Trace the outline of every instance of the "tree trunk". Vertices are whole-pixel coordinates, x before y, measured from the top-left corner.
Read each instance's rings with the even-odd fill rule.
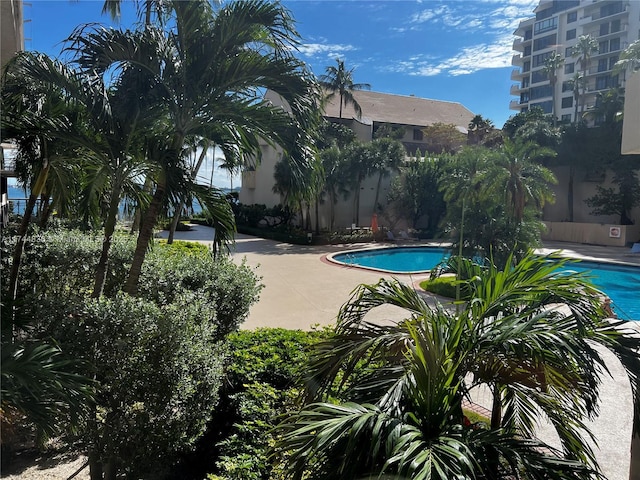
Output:
[[[170,226],[167,242],[169,244],[173,243],[175,231],[177,227],[181,215],[185,205],[185,201],[181,200],[176,208],[175,213]],[[201,153],[193,169],[190,174],[192,181],[196,178],[198,172],[206,156],[207,151],[210,147],[210,140],[204,140]],[[213,177],[213,172],[215,165],[215,147],[213,152],[214,160],[212,166],[212,179]],[[194,153],[197,148],[196,146],[194,149]]]
[[[373,211],[372,214],[376,212],[379,199],[379,195],[383,174],[382,170],[381,172],[380,170],[377,185],[375,198],[373,207]]]
[[[183,204],[185,203],[181,201],[179,206],[177,208],[172,219],[171,224],[169,228],[169,234],[167,240],[167,244],[172,244],[174,239],[174,235],[181,217],[182,211],[184,207]]]
[[[153,236],[153,229],[155,226],[160,209],[164,200],[165,192],[165,184],[158,184],[152,199],[143,219],[137,241],[133,259],[128,275],[124,291],[133,296],[137,295],[138,282],[145,256]]]
[[[17,233],[18,238],[15,246],[12,258],[12,263],[9,280],[9,288],[10,302],[12,314],[11,323],[12,326],[10,330],[13,338],[13,325],[15,325],[15,302],[17,298],[19,270],[29,225],[32,217],[33,210],[37,200],[44,188],[48,175],[50,167],[48,161],[44,159],[42,168],[31,190],[29,198],[25,207],[25,211]]]
[[[631,449],[630,454],[630,461],[629,480],[640,480],[640,431],[636,430],[632,437]],[[635,416],[634,423],[640,422],[640,419]],[[640,395],[638,391],[635,395]]]
[[[116,186],[111,193],[111,198],[107,217],[104,228],[104,236],[100,258],[96,268],[92,298],[98,298],[102,296],[107,273],[107,268],[108,256],[112,242],[113,236],[117,222],[117,216],[120,202],[121,186]]]
[[[569,169],[569,177],[567,198],[568,204],[569,222],[574,222],[574,194],[573,189],[574,191],[574,166],[570,164]]]
[[[315,203],[315,234],[318,235],[320,234],[319,221],[319,199],[317,195],[316,194]]]

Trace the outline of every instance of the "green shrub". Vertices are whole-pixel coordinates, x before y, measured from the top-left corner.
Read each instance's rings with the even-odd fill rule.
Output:
[[[424,290],[444,297],[451,298],[456,298],[456,293],[455,276],[444,276],[431,280],[425,280],[420,283],[420,287]]]
[[[94,377],[97,382],[95,418],[87,418],[82,433],[85,446],[104,464],[110,463],[130,478],[156,478],[172,464],[179,452],[192,445],[203,432],[217,401],[223,370],[223,345],[216,340],[216,324],[212,322],[208,307],[194,295],[183,296],[169,306],[161,307],[143,299],[119,295],[112,299],[87,300],[82,312],[70,312],[48,331],[68,354],[91,363],[94,369],[82,373]]]
[[[226,382],[221,394],[221,400],[212,425],[219,425],[220,429],[212,440],[216,445],[215,454],[218,459],[215,466],[215,475],[209,477],[239,480],[255,480],[271,478],[278,478],[278,473],[274,472],[268,456],[274,441],[272,430],[281,415],[295,407],[295,402],[300,393],[297,382],[307,361],[310,347],[326,336],[326,332],[308,332],[279,329],[259,329],[255,331],[239,331],[229,336],[230,350],[226,370]]]

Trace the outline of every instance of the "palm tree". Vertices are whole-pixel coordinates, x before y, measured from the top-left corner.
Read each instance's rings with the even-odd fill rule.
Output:
[[[546,202],[552,201],[554,197],[550,185],[557,182],[552,172],[535,161],[540,159],[554,156],[556,152],[547,148],[543,148],[532,142],[528,142],[505,140],[504,145],[497,152],[495,159],[495,165],[487,171],[487,187],[489,192],[499,195],[503,195],[505,203],[508,207],[512,218],[516,223],[521,223],[524,218],[525,208],[533,203],[540,210]]]
[[[572,88],[574,105],[574,124],[578,124],[578,108],[580,97],[580,91],[586,89],[586,82],[585,78],[581,72],[575,72],[571,79],[569,81]]]
[[[397,281],[382,280],[376,285],[361,285],[339,312],[335,336],[316,346],[306,371],[307,403],[278,427],[281,438],[275,447],[288,478],[343,479],[378,478],[437,479],[466,478],[496,479],[593,478],[598,467],[592,450],[585,440],[591,436],[584,422],[597,411],[602,359],[593,345],[598,344],[616,353],[635,387],[640,374],[639,337],[621,323],[608,323],[601,304],[601,294],[581,275],[558,274],[566,259],[529,256],[517,264],[504,269],[475,267],[475,279],[469,282],[472,297],[458,316],[438,306],[430,307],[414,289]],[[488,426],[471,425],[465,420],[464,402],[475,389],[485,387],[493,394],[494,403]],[[549,420],[560,438],[562,450],[555,449],[536,438],[535,428],[539,411]],[[381,324],[368,322],[366,315],[380,306],[392,306],[405,312],[402,321],[395,317]]]
[[[354,142],[345,148],[343,152],[347,176],[350,180],[350,189],[353,194],[352,221],[355,225],[359,225],[360,203],[360,195],[362,182],[370,175],[372,166],[372,150],[370,144],[366,144]]]
[[[630,44],[620,55],[620,57],[614,68],[614,73],[618,73],[624,69],[628,69],[631,71],[637,71],[640,67],[640,39]]]
[[[494,125],[492,121],[484,118],[480,115],[475,115],[469,123],[468,128],[468,144],[473,145],[477,145],[484,144],[484,140],[495,130]]]
[[[157,105],[163,113],[147,146],[148,157],[158,166],[158,173],[153,177],[155,188],[141,227],[125,290],[135,295],[139,275],[158,215],[165,201],[177,183],[189,183],[181,153],[187,139],[193,136],[209,139],[222,148],[236,148],[245,153],[259,154],[260,141],[281,146],[293,161],[295,175],[300,175],[303,166],[308,162],[309,136],[307,132],[317,119],[315,87],[312,77],[301,62],[292,57],[290,46],[296,45],[297,37],[290,15],[280,4],[257,0],[229,3],[215,12],[208,1],[168,2],[174,15],[176,34],[150,26],[140,32],[124,32],[113,30],[96,30],[83,50],[82,65],[86,71],[107,71],[115,65],[127,65],[139,72],[142,81],[153,85],[159,96]],[[217,211],[224,214],[217,229],[217,238],[227,242],[234,228],[231,210],[228,206]],[[288,112],[261,101],[260,91],[270,90],[285,100],[290,108]]]
[[[406,152],[404,146],[400,141],[387,138],[379,138],[372,141],[370,145],[370,149],[372,156],[371,160],[372,164],[371,169],[372,174],[378,174],[375,196],[372,213],[376,213],[378,206],[379,196],[381,187],[382,179],[389,176],[393,172],[397,172],[405,159]]]
[[[370,84],[364,83],[354,83],[353,76],[354,68],[347,70],[343,60],[336,58],[337,66],[328,66],[324,75],[320,76],[320,85],[329,92],[327,99],[333,98],[337,93],[339,97],[339,118],[342,118],[343,106],[352,105],[358,117],[361,117],[362,111],[360,106],[354,97],[353,92],[359,90],[368,90],[371,88]]]
[[[555,52],[550,55],[545,62],[542,70],[547,75],[551,87],[552,101],[552,108],[551,113],[553,121],[553,126],[556,127],[557,123],[555,98],[556,100],[556,86],[558,78],[557,71],[564,65],[565,60],[559,53]]]
[[[599,46],[597,41],[590,35],[581,35],[578,39],[576,44],[573,48],[572,55],[579,62],[582,73],[582,79],[583,83],[582,87],[581,106],[581,114],[584,113],[586,98],[588,84],[587,81],[587,76],[590,59],[592,54],[598,51]]]

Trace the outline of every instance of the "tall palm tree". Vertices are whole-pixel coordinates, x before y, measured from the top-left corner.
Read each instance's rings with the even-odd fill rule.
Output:
[[[404,146],[400,141],[387,138],[379,138],[372,141],[370,145],[370,149],[372,156],[371,174],[378,174],[378,176],[372,214],[377,212],[382,179],[389,176],[393,172],[398,171],[405,158],[406,152]]]
[[[581,114],[585,113],[584,112],[588,85],[587,80],[587,75],[590,61],[592,54],[598,51],[599,45],[596,39],[595,39],[590,35],[581,35],[578,39],[576,44],[572,50],[572,55],[579,62],[582,74],[583,83],[582,85],[581,108]]]
[[[320,85],[329,92],[327,99],[333,98],[337,93],[339,98],[339,118],[342,118],[343,106],[352,105],[359,119],[363,113],[352,92],[359,90],[368,90],[371,88],[370,84],[364,83],[354,83],[353,76],[354,68],[347,70],[343,60],[336,58],[337,66],[328,66],[324,75],[320,76]]]
[[[557,124],[556,107],[556,87],[558,79],[557,71],[563,66],[565,60],[559,53],[555,52],[550,55],[545,62],[542,70],[546,73],[551,87],[552,101],[552,108],[551,113],[553,121],[553,125],[555,128]]]
[[[586,88],[586,83],[585,78],[581,72],[575,72],[571,79],[569,81],[572,88],[573,97],[574,105],[574,124],[578,124],[578,109],[580,97],[580,92]]]
[[[352,221],[355,225],[359,225],[360,203],[360,194],[362,186],[362,182],[370,175],[372,166],[372,150],[370,144],[366,144],[354,142],[345,148],[343,152],[346,165],[347,176],[350,180],[350,189],[353,195],[352,217]]]
[[[82,66],[88,71],[95,69],[106,71],[115,65],[127,65],[139,71],[143,81],[153,84],[160,97],[158,104],[164,111],[147,146],[147,152],[158,167],[158,173],[153,177],[155,188],[141,227],[125,290],[135,295],[139,275],[158,215],[175,182],[184,182],[187,177],[181,153],[187,138],[194,136],[207,138],[223,148],[236,148],[245,153],[259,154],[260,141],[281,146],[291,158],[296,176],[308,161],[310,145],[308,130],[317,121],[316,90],[312,77],[303,64],[292,56],[291,47],[296,45],[297,35],[290,15],[280,4],[257,0],[228,3],[216,12],[207,1],[168,2],[175,19],[175,34],[153,27],[134,33],[115,30],[98,30],[90,38],[90,48],[83,48]],[[224,215],[217,230],[217,238],[228,241],[234,226],[229,206],[217,210]],[[289,106],[288,112],[261,101],[261,92],[268,89],[279,95]]]
[[[377,285],[361,285],[339,312],[335,336],[316,346],[306,371],[307,403],[278,427],[281,436],[276,448],[288,478],[342,479],[379,478],[434,479],[469,478],[493,479],[591,479],[598,466],[586,439],[592,437],[584,421],[597,411],[602,359],[594,343],[609,349],[621,360],[634,386],[640,374],[639,337],[623,324],[606,321],[600,295],[583,275],[558,274],[566,259],[530,256],[503,270],[475,266],[475,279],[470,281],[471,299],[457,316],[439,306],[430,307],[414,289],[397,281],[381,280]],[[476,389],[485,387],[494,395],[494,406],[488,426],[470,425],[465,416],[463,401]],[[536,438],[536,425],[539,412],[549,419],[562,443],[562,450],[555,449]],[[406,313],[383,324],[368,322],[366,315],[378,307],[392,305]]]
[[[495,157],[495,165],[486,172],[487,178],[487,187],[490,192],[503,196],[512,218],[517,223],[521,223],[524,218],[525,208],[532,203],[538,208],[542,208],[546,202],[552,201],[554,197],[550,185],[557,182],[552,172],[547,168],[535,162],[543,158],[554,156],[556,152],[547,148],[543,148],[532,142],[528,142],[505,140],[504,144]]]

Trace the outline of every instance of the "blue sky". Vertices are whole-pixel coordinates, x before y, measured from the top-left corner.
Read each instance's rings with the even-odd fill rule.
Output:
[[[343,58],[348,68],[355,68],[354,81],[361,83],[369,83],[374,91],[399,94],[461,103],[473,112],[491,120],[500,128],[514,112],[509,110],[510,94],[513,33],[520,20],[531,16],[538,0],[324,0],[283,0],[284,5],[291,11],[302,39],[299,55],[317,76],[323,74],[327,66],[335,64],[335,57]],[[111,24],[110,17],[101,14],[103,2],[94,0],[30,0],[30,6],[25,6],[25,19],[30,20],[25,26],[26,48],[58,56],[63,40],[80,24],[94,22]],[[136,18],[132,0],[125,0],[120,26],[129,27]],[[224,173],[214,183],[227,186],[230,179]]]

